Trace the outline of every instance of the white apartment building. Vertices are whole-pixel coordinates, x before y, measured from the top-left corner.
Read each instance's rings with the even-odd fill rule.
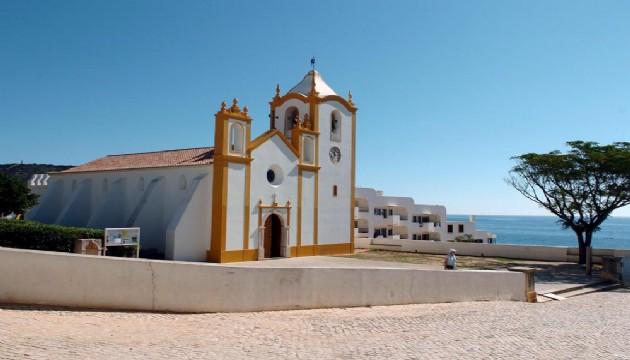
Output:
[[[354,232],[355,238],[407,240],[444,241],[452,241],[457,237],[471,235],[478,243],[495,243],[496,235],[486,231],[476,230],[474,216],[470,216],[469,221],[447,221],[446,206],[435,205],[416,204],[411,197],[384,196],[382,192],[369,188],[355,188],[355,216]]]

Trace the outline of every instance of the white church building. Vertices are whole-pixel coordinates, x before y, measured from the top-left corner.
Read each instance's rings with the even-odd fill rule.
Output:
[[[141,246],[144,252],[152,252],[167,259],[191,261],[236,262],[270,258],[352,253],[354,248],[355,135],[357,110],[349,93],[347,99],[336,94],[316,71],[311,71],[295,86],[282,96],[279,86],[270,104],[270,129],[255,138],[251,132],[251,120],[247,107],[241,108],[236,100],[230,105],[223,103],[215,116],[215,144],[210,147],[107,156],[67,170],[50,174],[50,178],[31,182],[32,191],[41,195],[38,206],[29,211],[26,218],[45,223],[94,228],[141,227]]]
[[[34,176],[29,185],[33,193],[40,194],[39,204],[27,213],[27,219],[46,223],[89,228],[141,228],[141,248],[145,256],[187,261],[237,262],[279,257],[293,257],[354,253],[354,238],[447,241],[468,233],[481,242],[494,242],[494,234],[475,229],[474,218],[461,222],[447,222],[445,206],[416,204],[411,198],[386,196],[373,189],[355,187],[355,160],[356,108],[349,92],[347,99],[339,96],[326,84],[320,74],[313,70],[283,96],[278,86],[270,104],[270,129],[253,139],[247,106],[241,109],[236,99],[230,106],[223,102],[215,117],[215,145],[209,147],[107,156],[64,171]]]

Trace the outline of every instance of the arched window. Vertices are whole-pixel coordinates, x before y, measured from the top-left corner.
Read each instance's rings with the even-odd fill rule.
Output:
[[[138,181],[138,191],[144,191],[145,189],[145,182],[144,177],[140,177]]]
[[[331,140],[334,141],[341,141],[341,116],[340,112],[335,110],[331,113],[330,120],[330,128]]]
[[[303,142],[303,161],[306,163],[310,163],[311,165],[314,161],[314,143],[313,138],[306,136],[308,137],[304,137]]]
[[[179,181],[179,189],[181,190],[185,190],[187,187],[187,183],[186,179],[184,175],[181,175]]]
[[[242,125],[237,123],[232,123],[230,130],[230,151],[234,153],[243,153],[243,147],[244,129]]]
[[[103,192],[107,192],[108,190],[108,180],[106,179],[104,179],[102,183],[102,190]]]
[[[295,107],[292,107],[288,108],[285,114],[284,131],[285,136],[289,139],[291,138],[291,129],[295,126],[296,126],[299,121],[299,112],[297,108]]]

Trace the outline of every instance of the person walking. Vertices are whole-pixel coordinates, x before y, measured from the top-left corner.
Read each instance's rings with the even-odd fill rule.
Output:
[[[452,270],[456,268],[456,264],[457,260],[456,255],[455,256],[456,250],[454,249],[450,249],[448,253],[444,259],[444,269],[447,270]]]

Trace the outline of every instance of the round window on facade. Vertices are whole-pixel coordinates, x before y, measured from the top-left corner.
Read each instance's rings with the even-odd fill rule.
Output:
[[[280,167],[276,165],[272,165],[268,170],[266,176],[267,174],[267,180],[271,185],[276,186],[280,185],[281,184],[283,180],[283,176],[282,171]]]

